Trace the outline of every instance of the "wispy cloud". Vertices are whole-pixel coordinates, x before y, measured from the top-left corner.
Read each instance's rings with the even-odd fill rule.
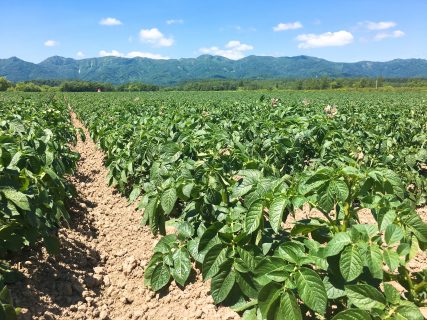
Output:
[[[122,23],[121,21],[115,18],[109,17],[108,18],[104,18],[100,20],[99,24],[101,25],[108,26],[114,26],[121,25]]]
[[[104,57],[109,56],[120,57],[124,57],[125,55],[125,54],[120,52],[116,50],[108,51],[104,50],[100,50],[102,51],[99,51],[99,56]]]
[[[237,40],[232,40],[227,43],[223,49],[219,48],[215,46],[206,48],[201,48],[198,50],[202,53],[222,56],[233,60],[237,60],[242,58],[245,56],[245,52],[248,51],[255,49],[252,45],[244,44]]]
[[[79,58],[83,58],[85,55],[82,51],[78,51],[76,54],[77,57]]]
[[[342,46],[347,45],[353,42],[354,37],[350,32],[343,30],[335,32],[328,32],[320,34],[304,34],[298,35],[296,39],[300,42],[298,48],[304,49],[313,48],[327,47],[334,46]]]
[[[133,51],[129,52],[126,54],[121,52],[117,50],[108,51],[104,50],[100,50],[102,51],[99,51],[99,56],[103,57],[110,56],[116,57],[133,58],[137,57],[155,59],[169,59],[169,57],[158,54],[146,52],[137,51]]]
[[[167,37],[161,32],[156,28],[152,28],[150,29],[144,29],[140,30],[139,37],[141,41],[158,47],[169,47],[173,45],[175,40],[171,37]]]
[[[381,32],[375,35],[374,40],[379,41],[383,40],[387,38],[399,38],[405,36],[405,34],[403,31],[399,30],[393,30],[395,31],[387,32]]]
[[[277,32],[289,30],[293,30],[303,28],[303,25],[298,21],[294,22],[286,23],[279,23],[277,26],[273,27],[273,31]]]
[[[397,24],[396,22],[392,21],[381,21],[377,22],[367,21],[362,21],[364,22],[359,22],[359,25],[367,29],[372,31],[379,30],[384,30],[392,28],[396,26]]]
[[[52,47],[60,45],[59,44],[59,42],[54,40],[48,40],[44,42],[44,46],[48,47]]]
[[[126,57],[131,58],[139,57],[143,58],[158,59],[169,59],[169,57],[158,54],[146,52],[136,51],[130,51],[126,56]]]
[[[168,19],[170,20],[166,20],[166,24],[168,25],[179,24],[183,24],[184,22],[184,20],[182,19]]]

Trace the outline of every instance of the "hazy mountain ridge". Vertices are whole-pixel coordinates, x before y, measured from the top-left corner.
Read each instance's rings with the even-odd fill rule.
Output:
[[[385,62],[362,61],[351,63],[332,62],[327,60],[308,56],[282,57],[249,56],[239,60],[232,60],[219,56],[203,55],[196,58],[187,58],[164,60],[157,60],[146,58],[131,58],[109,57],[91,58],[79,60],[54,56],[36,64],[14,57],[7,59],[0,59],[0,76],[5,76],[12,81],[23,81],[39,79],[76,79],[80,80],[110,82],[116,84],[137,81],[161,85],[172,84],[184,81],[216,78],[225,79],[263,79],[286,78],[305,78],[326,76],[333,77],[369,77],[404,78],[427,77],[427,59],[397,59]]]

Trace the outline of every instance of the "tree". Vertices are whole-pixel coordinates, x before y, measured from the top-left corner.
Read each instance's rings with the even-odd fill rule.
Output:
[[[15,89],[16,91],[31,92],[41,92],[42,90],[42,88],[41,87],[30,82],[26,83],[27,82],[16,83]]]
[[[9,88],[13,86],[13,84],[5,78],[4,77],[0,77],[0,91],[5,91]]]

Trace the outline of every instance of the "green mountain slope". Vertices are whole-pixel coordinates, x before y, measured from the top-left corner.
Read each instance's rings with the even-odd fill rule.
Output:
[[[214,78],[225,79],[249,79],[302,78],[326,76],[333,77],[375,77],[398,78],[427,77],[427,60],[421,59],[398,59],[386,62],[378,62],[364,61],[352,63],[340,63],[307,56],[283,57],[249,56],[239,60],[231,60],[219,56],[203,55],[197,58],[188,58],[164,60],[156,60],[145,58],[132,58],[106,57],[77,60],[57,56],[51,57],[37,64],[24,61],[15,57],[7,59],[0,59],[0,76],[5,76],[12,81],[22,81],[38,79],[77,79],[81,80],[109,82],[116,84],[137,81],[162,85],[174,84],[182,81]]]

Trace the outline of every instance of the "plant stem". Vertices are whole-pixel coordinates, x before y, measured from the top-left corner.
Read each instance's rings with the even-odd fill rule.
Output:
[[[423,289],[427,289],[427,283],[426,281],[422,281],[422,282],[414,286],[414,289],[416,293],[417,293],[423,290]]]
[[[413,282],[411,278],[411,276],[409,272],[405,266],[400,266],[399,269],[400,274],[403,275],[403,278],[406,282],[410,301],[414,302],[416,295],[416,293]]]
[[[349,222],[350,215],[349,214],[349,208],[350,206],[348,202],[346,202],[343,209],[344,211],[344,218],[342,227],[342,231],[345,232],[347,230]]]

